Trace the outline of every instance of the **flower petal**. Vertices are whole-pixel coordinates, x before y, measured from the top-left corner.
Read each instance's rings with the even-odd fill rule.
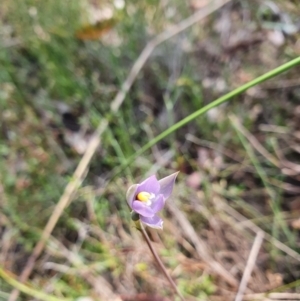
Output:
[[[152,201],[151,207],[152,209],[155,213],[163,209],[163,208],[165,204],[165,200],[163,195],[161,194],[155,198],[156,199]]]
[[[171,195],[174,185],[176,178],[179,172],[176,172],[158,181],[160,185],[160,189],[159,193],[162,194],[163,194],[164,198],[166,199]]]
[[[137,187],[138,189],[138,184],[133,184],[135,185],[130,186],[128,190],[127,189],[126,198],[127,202],[130,208],[132,208],[132,204],[134,200],[136,193]]]
[[[155,194],[155,195],[158,194],[159,190],[160,190],[160,186],[158,181],[155,175],[153,175],[151,176],[142,182],[143,183],[138,184],[138,187],[136,193],[143,192],[147,192]]]
[[[134,201],[132,204],[132,209],[136,212],[142,216],[149,217],[153,217],[155,213],[151,208],[142,202],[138,201]]]
[[[147,217],[141,216],[140,219],[142,222],[144,224],[150,227],[155,228],[162,229],[163,227],[163,221],[159,216],[155,215],[152,217]]]

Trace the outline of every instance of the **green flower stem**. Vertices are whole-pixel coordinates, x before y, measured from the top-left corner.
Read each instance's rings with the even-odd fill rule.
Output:
[[[44,293],[40,291],[34,289],[26,285],[21,283],[12,277],[1,267],[0,268],[0,277],[4,280],[9,284],[23,293],[33,297],[36,299],[44,301],[71,301],[71,299],[62,298],[58,298]]]
[[[123,171],[123,170],[133,162],[142,154],[149,149],[154,145],[169,135],[190,122],[200,116],[204,114],[211,109],[216,107],[228,101],[234,97],[241,94],[250,88],[270,79],[292,68],[300,63],[300,56],[268,72],[245,84],[230,92],[191,114],[178,122],[157,136],[151,140],[141,148],[133,155],[126,160],[122,165],[113,172],[112,178],[113,178]]]

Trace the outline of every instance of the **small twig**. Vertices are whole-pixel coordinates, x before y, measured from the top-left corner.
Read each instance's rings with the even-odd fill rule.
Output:
[[[264,231],[258,226],[250,220],[245,217],[233,208],[227,204],[223,199],[222,201],[219,197],[214,199],[218,201],[215,201],[216,208],[223,211],[228,214],[227,215],[227,223],[228,221],[228,217],[232,216],[235,220],[230,223],[232,225],[237,228],[247,228],[251,230],[256,233],[260,231],[264,232],[264,239],[271,243],[280,250],[293,258],[298,261],[300,261],[300,254],[295,251],[286,245],[275,238],[271,235]],[[235,223],[237,219],[241,223]]]
[[[279,159],[275,157],[265,149],[253,135],[243,126],[235,115],[230,115],[230,117],[229,117],[233,123],[238,129],[247,139],[256,150],[274,165],[282,170],[284,174],[291,175],[297,175],[300,171],[300,165],[286,160],[283,154],[280,150],[279,148],[275,149],[275,153]],[[274,125],[273,128],[274,130]],[[282,131],[282,126],[281,129]]]
[[[35,262],[42,252],[45,246],[46,242],[49,238],[58,220],[66,207],[72,200],[77,190],[80,186],[86,174],[92,158],[101,142],[101,136],[108,126],[108,122],[105,118],[98,126],[92,137],[82,158],[73,175],[72,179],[67,185],[63,193],[46,225],[39,241],[32,251],[32,253],[19,278],[19,282],[25,282],[32,272]],[[121,88],[117,94],[110,107],[112,113],[115,114],[124,101],[126,96],[137,76],[155,48],[162,43],[190,27],[214,12],[232,0],[216,0],[211,3],[191,16],[187,18],[172,28],[165,31],[157,36],[148,43],[134,64]],[[15,301],[18,297],[19,293],[18,290],[13,290],[8,301]]]
[[[253,269],[255,265],[256,259],[263,240],[264,235],[262,231],[259,231],[256,236],[250,253],[249,256],[246,267],[244,271],[242,279],[236,296],[235,301],[242,301],[243,297],[245,291]]]
[[[185,301],[184,297],[182,295],[178,289],[174,281],[168,273],[163,263],[158,255],[156,251],[153,247],[149,237],[143,226],[141,222],[139,222],[139,226],[138,228],[141,232],[149,248],[155,259],[162,271],[165,276],[174,290],[180,298],[183,301]]]
[[[184,235],[194,244],[198,255],[211,269],[225,280],[229,284],[234,287],[238,287],[238,281],[232,276],[228,270],[227,270],[218,262],[211,256],[205,244],[198,236],[194,228],[186,217],[176,206],[173,202],[167,203],[168,208],[174,216],[178,223],[179,223],[180,227],[184,231]]]
[[[239,132],[243,134],[255,149],[276,167],[280,168],[280,164],[277,158],[276,158],[264,148],[254,136],[243,126],[239,120],[234,114],[230,114],[229,118],[235,127],[237,128]]]

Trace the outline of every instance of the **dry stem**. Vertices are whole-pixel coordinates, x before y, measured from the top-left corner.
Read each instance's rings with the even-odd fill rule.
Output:
[[[184,297],[182,295],[178,289],[175,283],[171,277],[166,270],[166,269],[163,263],[158,255],[156,251],[153,247],[149,237],[143,226],[141,222],[139,222],[139,229],[141,232],[148,246],[156,261],[160,267],[163,273],[171,285],[174,290],[180,298],[183,301],[185,301]]]
[[[239,289],[236,296],[235,301],[242,301],[245,290],[246,290],[247,284],[251,276],[252,271],[255,265],[256,259],[260,248],[263,241],[264,233],[261,231],[259,231],[256,236],[250,253],[249,256],[246,267],[244,271],[242,279],[240,283]]]

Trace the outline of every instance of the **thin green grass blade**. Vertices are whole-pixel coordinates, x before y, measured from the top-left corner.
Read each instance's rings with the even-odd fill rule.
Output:
[[[0,268],[0,278],[1,278],[9,284],[15,288],[19,290],[25,294],[33,297],[36,299],[46,301],[70,301],[73,299],[67,298],[61,298],[63,297],[58,298],[54,296],[50,295],[32,288],[18,281],[12,277],[1,267]]]
[[[193,120],[209,111],[209,110],[218,106],[224,103],[241,94],[250,88],[270,79],[292,68],[300,63],[300,56],[268,72],[245,84],[230,92],[191,114],[178,122],[151,140],[141,148],[125,162],[120,166],[115,169],[112,174],[112,178],[116,177],[119,174],[127,167],[132,163],[142,154],[149,149],[154,145],[169,135]]]

